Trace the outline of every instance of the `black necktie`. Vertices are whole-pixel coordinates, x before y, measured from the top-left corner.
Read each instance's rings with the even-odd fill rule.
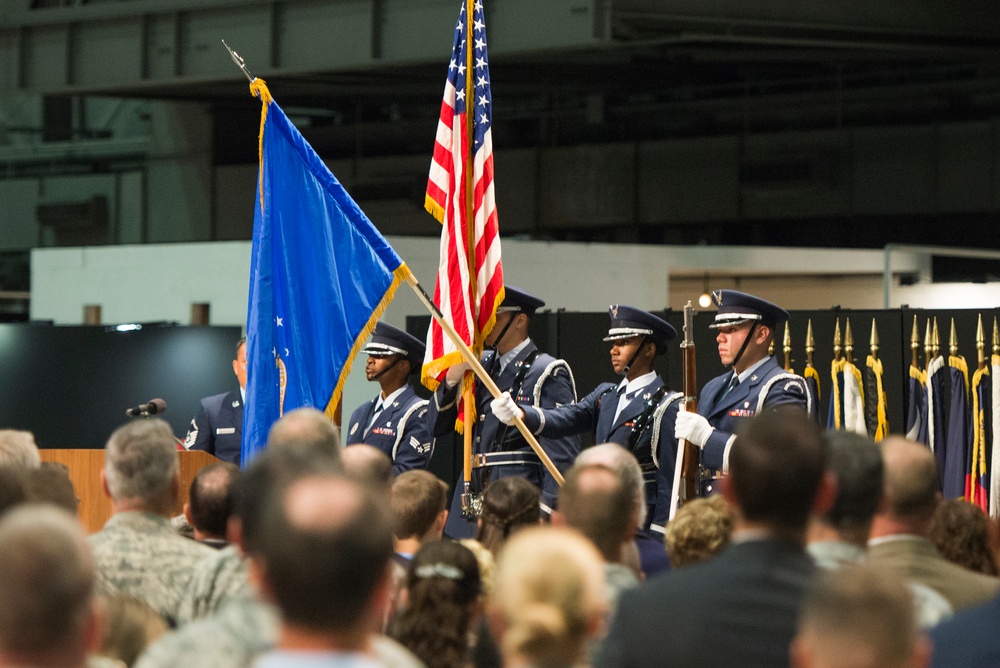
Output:
[[[740,383],[738,375],[734,372],[731,380],[726,389],[720,398],[720,400],[723,399],[737,387]]]

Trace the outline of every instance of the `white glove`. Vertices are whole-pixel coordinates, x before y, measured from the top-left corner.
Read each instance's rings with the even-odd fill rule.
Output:
[[[460,383],[466,371],[470,370],[470,366],[468,362],[463,362],[450,367],[446,373],[445,384],[450,388],[455,386]]]
[[[678,412],[676,417],[674,435],[677,440],[685,440],[703,449],[714,429],[709,423],[706,418],[694,412],[689,412],[682,406]]]
[[[491,411],[501,422],[507,425],[513,425],[516,419],[523,416],[523,411],[512,398],[508,392],[505,392],[497,398],[492,400],[490,405]]]

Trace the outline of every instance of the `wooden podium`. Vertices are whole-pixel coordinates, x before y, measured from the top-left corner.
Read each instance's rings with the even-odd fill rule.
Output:
[[[79,500],[78,513],[80,520],[90,534],[99,531],[112,514],[111,500],[103,492],[100,482],[100,473],[104,466],[105,454],[104,449],[40,449],[41,461],[62,463],[69,468],[70,477]],[[175,516],[181,514],[183,506],[188,501],[190,484],[194,477],[202,467],[221,461],[212,455],[203,451],[179,451],[180,475],[180,495],[174,511]]]

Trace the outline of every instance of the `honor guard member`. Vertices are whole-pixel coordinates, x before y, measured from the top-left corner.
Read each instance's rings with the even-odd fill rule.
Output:
[[[246,339],[242,337],[237,343],[235,359],[232,364],[238,383],[238,387],[228,392],[201,399],[201,410],[192,420],[184,442],[184,447],[189,450],[203,450],[226,462],[240,465],[242,441],[243,407],[247,374]]]
[[[530,322],[536,310],[545,305],[542,300],[514,287],[505,286],[505,297],[497,312],[496,322],[485,342],[482,364],[499,388],[526,404],[550,409],[576,401],[575,383],[569,366],[566,362],[539,351],[528,335]],[[517,429],[501,423],[489,408],[493,397],[482,383],[476,382],[476,419],[473,432],[473,493],[481,493],[489,481],[510,476],[526,478],[541,489],[542,512],[547,515],[555,506],[559,486]],[[461,375],[468,366],[464,363],[452,367],[435,393],[428,411],[428,421],[436,438],[454,432]],[[562,474],[571,466],[580,449],[578,436],[541,437],[538,442]],[[474,537],[477,529],[476,518],[463,516],[461,501],[463,482],[460,478],[456,487],[445,533],[454,538]]]
[[[643,470],[650,524],[643,528],[657,533],[660,542],[668,519],[676,450],[674,423],[683,393],[669,391],[654,367],[655,357],[666,353],[666,342],[676,337],[676,329],[655,314],[625,305],[611,305],[609,309],[610,327],[604,341],[612,343],[610,352],[613,371],[624,378],[618,383],[603,383],[577,403],[552,409],[516,405],[506,393],[492,403],[492,409],[499,419],[513,423],[514,415],[521,413],[525,425],[534,433],[543,437],[591,432],[596,443],[614,442],[622,445],[635,456]]]
[[[408,376],[421,368],[425,347],[421,341],[408,333],[380,321],[376,325],[371,341],[360,351],[369,355],[366,366],[366,376],[369,381],[377,381],[382,389],[380,394],[354,411],[350,418],[346,442],[347,446],[364,443],[382,450],[392,461],[394,476],[411,469],[425,469],[431,456],[432,446],[427,427],[426,417],[428,401],[419,398],[407,380]]]
[[[805,380],[800,376],[787,372],[768,351],[778,324],[788,320],[789,314],[783,309],[758,297],[732,290],[717,290],[711,294],[718,311],[710,328],[717,330],[716,339],[721,362],[732,370],[708,382],[700,394],[697,413],[681,411],[676,419],[675,436],[702,448],[701,463],[705,467],[728,473],[730,451],[736,439],[735,432],[740,421],[777,406],[798,406],[807,412],[810,408]]]

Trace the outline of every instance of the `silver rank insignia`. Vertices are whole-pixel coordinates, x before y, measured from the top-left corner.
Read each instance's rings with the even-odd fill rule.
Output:
[[[358,423],[355,423],[352,427],[350,431],[350,434],[353,435],[355,434],[358,428]]]

